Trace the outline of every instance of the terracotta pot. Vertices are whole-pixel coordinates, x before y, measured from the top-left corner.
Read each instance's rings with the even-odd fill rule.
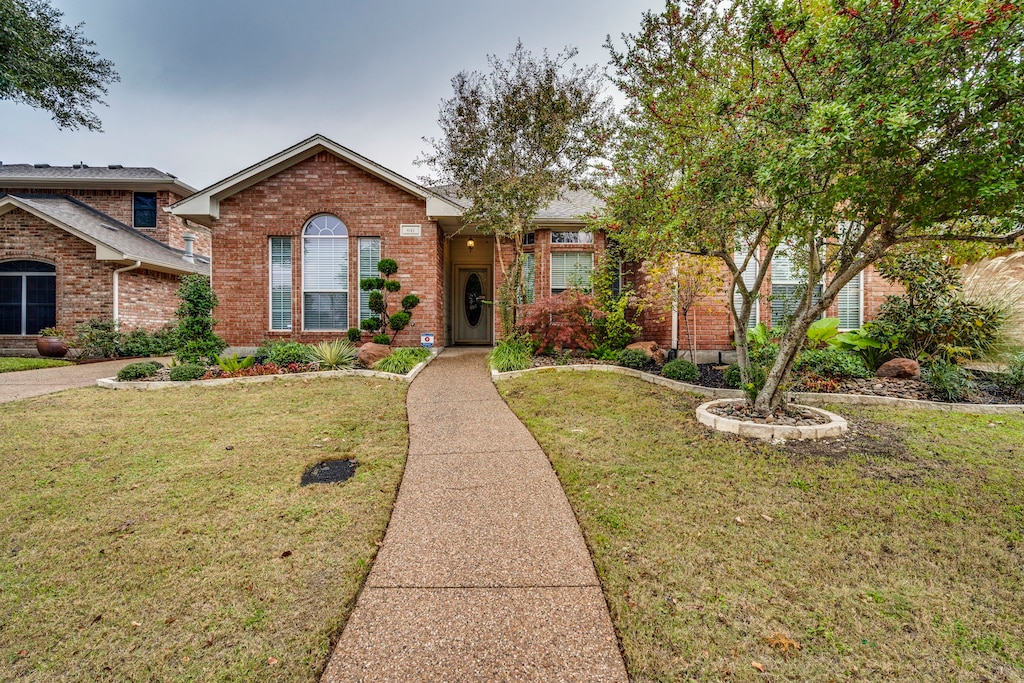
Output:
[[[42,357],[61,358],[67,354],[68,349],[64,339],[57,337],[41,337],[37,339],[36,346],[38,352]]]

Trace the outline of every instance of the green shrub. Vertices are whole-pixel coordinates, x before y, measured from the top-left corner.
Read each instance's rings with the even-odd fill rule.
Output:
[[[117,356],[122,338],[116,322],[112,319],[94,318],[73,327],[76,338],[74,344],[79,350],[79,358],[112,358]]]
[[[681,381],[690,382],[697,380],[699,377],[699,370],[696,365],[687,360],[680,358],[670,361],[663,366],[662,371],[662,375],[670,379]]]
[[[964,399],[975,387],[968,372],[963,368],[955,364],[940,360],[938,360],[925,367],[922,373],[922,379],[929,384],[932,395],[945,401],[958,402]]]
[[[390,316],[389,321],[389,325],[394,332],[400,331],[408,325],[411,319],[411,314],[406,311],[397,311]]]
[[[533,348],[532,341],[528,335],[522,334],[513,334],[499,342],[487,357],[489,367],[498,372],[508,372],[526,369],[532,366],[533,358]]]
[[[240,358],[236,353],[229,357],[214,356],[214,361],[224,373],[234,373],[240,370],[249,368],[254,365],[256,360],[255,356]]]
[[[372,338],[373,343],[384,345],[390,345],[392,339],[386,334],[381,333],[374,335],[373,340]]]
[[[1024,354],[1019,354],[1012,359],[1008,365],[1007,372],[999,374],[996,378],[996,383],[1003,389],[1020,397],[1024,397]]]
[[[256,363],[265,364],[269,362],[282,367],[292,363],[307,364],[314,361],[315,357],[310,347],[299,342],[289,341],[264,341],[256,351],[255,358]]]
[[[128,356],[147,356],[152,354],[151,348],[152,344],[150,334],[145,330],[140,328],[122,335],[118,349],[119,355]]]
[[[207,370],[205,366],[193,363],[186,363],[174,366],[170,370],[170,380],[175,381],[190,381],[199,379],[205,375]]]
[[[127,365],[120,370],[117,375],[118,381],[134,381],[152,377],[163,366],[159,363],[153,362],[140,362]]]
[[[871,377],[872,373],[866,368],[863,361],[860,357],[836,348],[829,347],[820,349],[806,349],[801,351],[794,362],[793,369],[794,373],[803,374],[812,374],[831,379],[850,379]]]
[[[615,362],[617,360],[618,352],[622,349],[615,348],[606,344],[602,344],[585,355],[589,358],[593,358],[599,360]]]
[[[391,313],[388,309],[388,295],[401,291],[401,282],[387,278],[398,272],[398,263],[393,259],[386,258],[378,260],[377,267],[380,276],[360,279],[360,290],[368,292],[367,304],[373,316],[362,321],[361,328],[374,335],[375,343],[390,344],[395,334],[409,325],[413,309],[420,303],[419,297],[414,294],[407,295],[400,300],[401,310]],[[377,338],[387,338],[387,341],[378,342]],[[387,334],[390,328],[391,334]]]
[[[188,363],[200,361],[211,361],[227,347],[226,342],[212,331],[216,321],[213,317],[213,311],[219,303],[207,277],[197,274],[183,275],[177,294],[181,301],[176,313],[178,324],[176,331],[177,347],[175,356],[178,361]]]
[[[732,364],[725,369],[723,379],[727,387],[735,389],[743,389],[740,368],[739,364]],[[752,383],[758,388],[763,387],[766,377],[766,371],[761,366],[753,365],[750,369]]]
[[[379,361],[373,366],[373,370],[398,374],[406,374],[412,370],[418,364],[430,356],[430,352],[424,348],[418,347],[408,347],[394,350],[390,355]]]
[[[646,370],[654,363],[643,350],[635,349],[624,349],[618,352],[617,357],[617,363],[622,366],[639,370]]]
[[[347,332],[347,337],[350,342],[354,344],[361,341],[361,332],[360,328],[356,327],[350,327]]]
[[[324,341],[312,346],[310,350],[319,363],[321,369],[339,370],[352,368],[355,364],[359,352],[351,342],[342,340],[334,341]]]

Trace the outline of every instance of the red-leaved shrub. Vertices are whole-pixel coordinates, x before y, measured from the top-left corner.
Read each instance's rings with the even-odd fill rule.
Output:
[[[595,348],[593,321],[604,316],[604,312],[597,308],[594,297],[579,290],[571,289],[558,294],[540,299],[533,304],[523,308],[523,314],[519,321],[520,326],[528,332],[539,345],[544,351],[581,350],[587,351]]]

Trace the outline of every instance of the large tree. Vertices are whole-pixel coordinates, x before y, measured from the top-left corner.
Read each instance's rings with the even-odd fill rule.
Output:
[[[803,276],[802,294],[754,407],[767,412],[782,400],[784,383],[808,329],[858,273],[896,247],[933,241],[1009,242],[1020,236],[1024,139],[1024,34],[1019,7],[1003,1],[867,0],[738,0],[727,4],[693,0],[685,5],[669,1],[663,14],[646,13],[639,34],[624,36],[624,49],[609,42],[616,82],[629,101],[610,177],[607,212],[600,223],[635,254],[675,250],[717,257],[729,272],[742,305],[733,309],[736,347],[747,379],[747,324],[771,261],[781,246]],[[751,286],[744,284],[743,272],[755,258],[761,267]]]
[[[462,72],[452,79],[453,96],[441,102],[439,120],[442,136],[423,140],[432,148],[418,162],[427,165],[432,174],[423,180],[428,184],[449,185],[470,204],[464,218],[483,232],[514,243],[516,258],[509,263],[498,249],[499,266],[505,277],[497,299],[505,335],[510,333],[515,319],[515,301],[521,300],[522,238],[538,211],[568,189],[579,189],[586,179],[592,161],[601,154],[610,134],[613,110],[610,99],[603,94],[602,78],[596,67],[581,67],[571,62],[577,51],[570,47],[555,55],[534,56],[519,43],[507,60],[489,56],[490,73]]]
[[[70,28],[61,22],[63,13],[49,5],[46,0],[0,0],[0,99],[11,100],[49,111],[59,128],[101,130],[101,121],[91,110],[92,104],[103,103],[101,97],[107,94],[107,85],[119,80],[111,62],[100,57],[93,48],[94,43],[82,34],[82,23]]]

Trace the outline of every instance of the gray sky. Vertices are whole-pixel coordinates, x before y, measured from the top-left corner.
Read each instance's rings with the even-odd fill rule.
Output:
[[[50,0],[65,13],[65,23],[85,22],[84,31],[101,55],[113,61],[122,81],[110,87],[108,106],[96,108],[105,132],[60,131],[44,111],[0,101],[0,162],[29,163],[155,166],[200,189],[318,132],[412,179],[424,174],[412,161],[426,149],[421,137],[436,136],[439,100],[451,94],[450,78],[461,70],[486,70],[486,55],[508,56],[519,38],[534,53],[576,45],[579,64],[608,64],[605,37],[637,32],[643,11],[664,8],[663,0],[453,0],[370,2],[315,0]]]

